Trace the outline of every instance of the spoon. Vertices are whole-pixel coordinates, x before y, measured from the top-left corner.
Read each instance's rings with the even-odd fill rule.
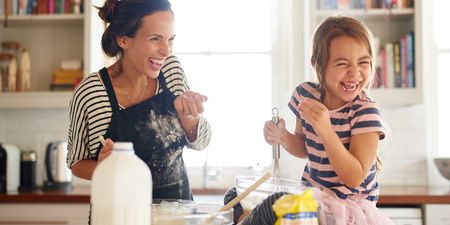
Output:
[[[253,184],[243,192],[236,197],[221,208],[218,212],[221,212],[226,211],[230,209],[238,203],[244,198],[258,187],[268,179],[271,177],[270,171],[260,178]],[[215,218],[218,215],[214,215],[210,217],[203,222],[202,225],[210,224]]]

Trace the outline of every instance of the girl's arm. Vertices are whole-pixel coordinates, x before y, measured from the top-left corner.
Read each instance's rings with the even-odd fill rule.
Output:
[[[330,119],[329,112],[325,105],[315,100],[304,97],[298,107],[301,114],[312,126],[317,135],[323,140],[324,147],[331,164],[339,177],[348,187],[356,187],[360,185],[367,175],[376,158],[379,136],[379,132],[371,132],[354,135],[351,137],[349,150],[347,150],[334,130],[331,124]]]
[[[367,176],[376,158],[379,136],[378,132],[373,132],[355,135],[351,137],[349,150],[346,149],[333,129],[331,132],[320,135],[324,141],[324,146],[331,164],[333,167],[336,173],[346,186],[353,187],[359,186]]]
[[[294,133],[291,133],[285,129],[285,121],[281,117],[277,127],[272,121],[266,121],[264,129],[264,136],[267,143],[271,145],[279,144],[291,154],[297,157],[302,158],[306,158],[307,154],[305,144],[303,137],[302,129],[300,120],[297,117]]]

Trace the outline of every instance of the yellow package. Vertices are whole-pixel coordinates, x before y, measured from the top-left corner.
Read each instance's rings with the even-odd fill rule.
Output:
[[[318,215],[317,213],[318,205],[312,195],[312,189],[309,189],[301,194],[295,195],[289,194],[285,195],[278,199],[272,207],[275,213],[278,218],[275,225],[318,225]]]

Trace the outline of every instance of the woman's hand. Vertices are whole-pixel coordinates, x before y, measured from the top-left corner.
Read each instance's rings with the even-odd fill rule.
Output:
[[[204,112],[204,107],[203,103],[207,101],[207,97],[198,93],[191,91],[186,91],[181,95],[176,98],[174,102],[174,106],[181,119],[187,119],[191,120],[196,119],[198,118],[200,114]]]
[[[203,103],[207,101],[207,97],[198,93],[191,91],[187,91],[176,98],[174,102],[174,106],[179,116],[183,130],[185,131],[188,140],[192,142],[196,140],[197,136],[197,132],[198,124],[200,119],[200,115],[204,112],[204,108]]]
[[[100,162],[110,155],[113,149],[113,144],[114,144],[112,140],[108,138],[107,138],[104,145],[103,146],[98,156],[98,162]]]
[[[323,104],[316,100],[310,98],[300,97],[301,101],[298,106],[298,110],[302,117],[311,124],[314,130],[319,136],[324,137],[325,134],[331,130],[333,130],[330,119],[329,111],[327,107]]]
[[[263,128],[264,133],[264,137],[267,143],[271,145],[273,145],[282,144],[282,140],[284,135],[286,131],[285,127],[285,123],[284,119],[280,118],[279,117],[278,125],[277,125],[270,120],[265,122],[264,129]]]

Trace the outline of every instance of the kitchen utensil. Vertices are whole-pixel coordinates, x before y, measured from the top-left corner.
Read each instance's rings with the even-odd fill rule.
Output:
[[[71,182],[72,178],[71,174],[71,170],[67,168],[66,160],[67,154],[67,142],[55,141],[57,142],[50,142],[47,146],[45,157],[45,165],[47,177],[48,180],[44,182],[43,191],[70,191],[72,187]]]
[[[229,202],[218,211],[219,212],[227,211],[233,207],[243,199],[248,196],[251,192],[257,188],[268,179],[271,177],[270,171],[260,178],[253,184],[249,187],[243,192],[238,195],[234,199]],[[210,223],[214,220],[215,216],[216,215],[213,215],[202,223],[202,225],[205,225]]]
[[[280,171],[279,163],[280,155],[280,145],[278,144],[276,144],[272,146],[273,156],[273,175],[275,184],[277,184],[281,176]],[[272,122],[276,125],[278,125],[279,119],[279,112],[278,108],[274,107],[272,109]],[[279,191],[284,191],[284,190],[280,188],[282,187],[278,185],[277,187],[280,187]]]
[[[19,191],[22,192],[27,192],[36,190],[36,153],[33,151],[26,151],[21,153],[20,172],[20,182]]]

